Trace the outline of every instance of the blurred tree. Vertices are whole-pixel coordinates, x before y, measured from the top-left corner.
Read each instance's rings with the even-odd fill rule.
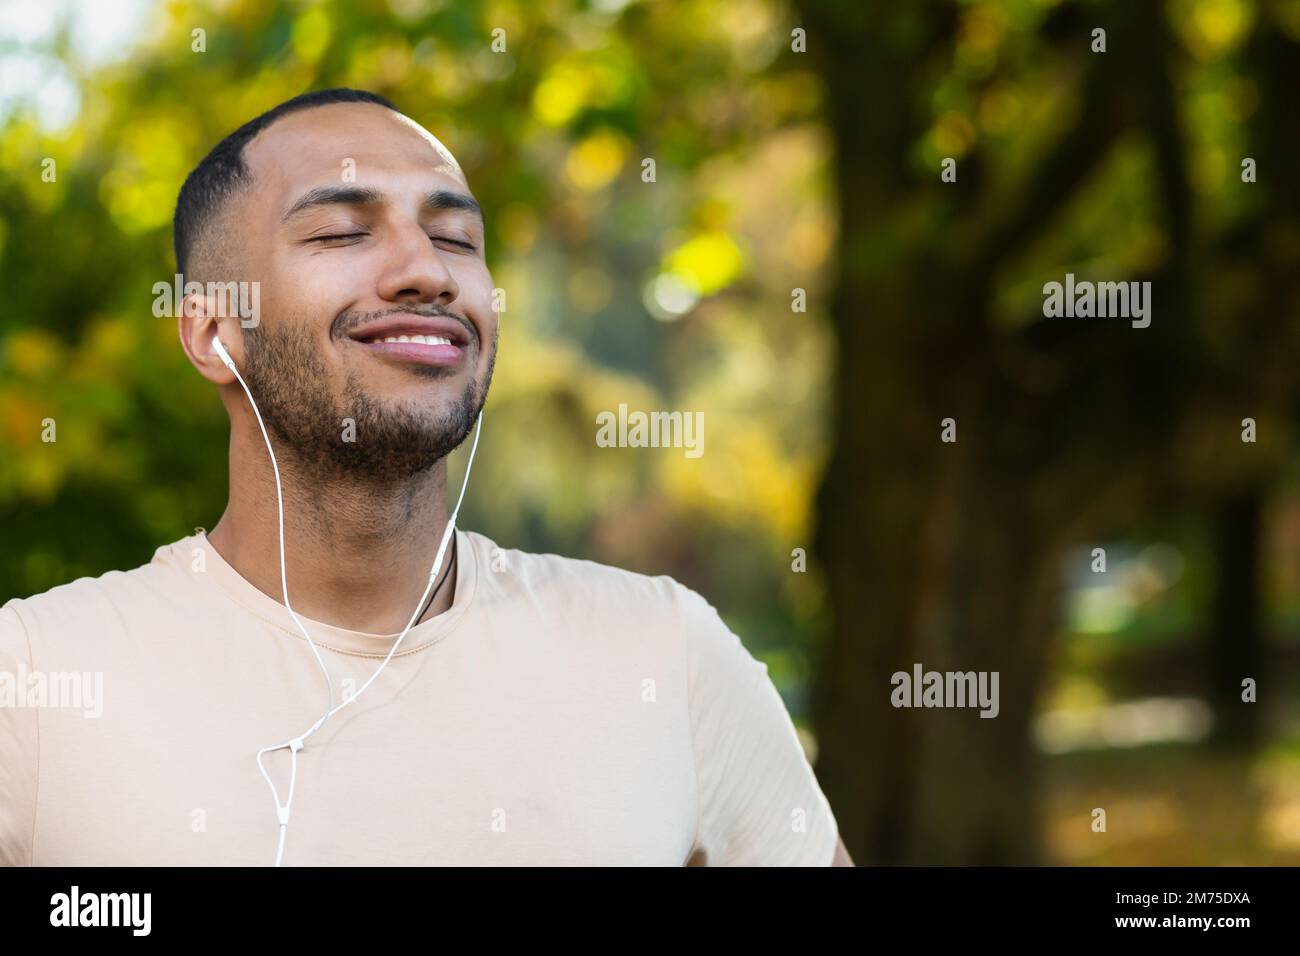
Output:
[[[1208,639],[1206,684],[1214,718],[1211,742],[1221,750],[1248,757],[1262,742],[1261,707],[1242,704],[1243,680],[1249,678],[1256,682],[1256,700],[1263,673],[1263,645],[1260,572],[1263,495],[1258,487],[1249,488],[1218,506],[1212,517],[1215,549],[1218,557],[1218,578],[1214,596]]]
[[[803,2],[799,5],[827,91],[828,121],[834,133],[841,233],[832,314],[837,341],[833,451],[818,497],[817,551],[828,579],[834,625],[813,705],[822,747],[818,768],[854,856],[866,863],[1018,864],[1041,860],[1031,719],[1056,632],[1059,555],[1065,546],[1175,500],[1211,500],[1233,482],[1259,487],[1278,466],[1293,402],[1296,338],[1278,317],[1296,312],[1297,143],[1285,91],[1297,89],[1296,23],[1279,9],[1224,5],[1135,3],[1062,4],[1050,11],[1019,3],[915,3],[871,11],[859,4]],[[1140,331],[1122,320],[1045,319],[1038,289],[1066,273],[1153,282],[1154,320]],[[889,675],[916,662],[931,670],[998,670],[1002,712],[993,721],[959,710],[894,710]],[[1249,186],[1237,180],[1238,143],[1270,174]],[[1249,409],[1272,436],[1255,446],[1240,441],[1241,409]],[[1194,190],[1189,166],[1204,169],[1199,151],[1214,148],[1220,175]],[[1224,597],[1255,593],[1249,562],[1234,566]],[[1249,531],[1234,534],[1226,560],[1241,562]],[[959,157],[957,182],[940,182],[942,158]],[[957,443],[940,443],[940,421],[956,420]],[[1090,52],[1091,32],[1107,29],[1107,52]],[[1251,23],[1249,55],[1229,58]]]

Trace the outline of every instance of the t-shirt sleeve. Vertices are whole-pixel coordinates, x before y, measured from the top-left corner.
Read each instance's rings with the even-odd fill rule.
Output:
[[[26,705],[22,689],[33,669],[27,632],[17,612],[10,604],[0,608],[0,866],[31,866],[37,779],[37,711]]]
[[[836,821],[803,750],[791,718],[763,663],[752,656],[705,598],[683,587],[683,631],[687,648],[688,696],[698,795],[698,826],[688,865],[723,866],[830,866],[839,837]]]

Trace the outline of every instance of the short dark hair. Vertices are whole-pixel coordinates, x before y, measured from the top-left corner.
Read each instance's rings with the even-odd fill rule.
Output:
[[[291,113],[335,103],[372,103],[396,111],[396,107],[386,98],[367,91],[347,88],[332,88],[304,93],[287,100],[247,122],[221,140],[188,175],[179,193],[173,221],[173,241],[178,271],[184,275],[199,235],[213,220],[231,195],[251,182],[251,173],[243,158],[244,147],[259,133],[282,117]]]

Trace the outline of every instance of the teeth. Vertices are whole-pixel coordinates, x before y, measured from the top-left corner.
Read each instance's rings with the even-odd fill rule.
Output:
[[[408,343],[430,345],[452,345],[451,341],[448,337],[432,335],[402,335],[385,337],[378,341],[385,343],[391,343],[404,344]]]

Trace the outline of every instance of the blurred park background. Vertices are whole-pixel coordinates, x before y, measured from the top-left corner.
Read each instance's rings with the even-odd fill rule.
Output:
[[[705,595],[769,671],[791,710],[857,863],[1300,864],[1300,326],[1300,133],[1300,3],[1295,0],[912,0],[662,0],[244,2],[240,0],[0,0],[0,602],[149,560],[155,548],[217,521],[226,497],[226,417],[213,391],[183,359],[172,320],[153,317],[154,282],[172,282],[171,217],[183,177],[218,139],[254,115],[306,89],[348,85],[384,94],[452,148],[488,214],[488,263],[508,299],[484,437],[461,523],[511,547],[560,553],[674,577]],[[1082,279],[1152,281],[1153,322],[1043,318],[1041,286],[1070,272]],[[1001,714],[892,708],[890,674],[925,669],[999,671]],[[704,411],[706,452],[597,447],[595,415],[618,408]],[[942,419],[955,419],[957,442],[940,442]],[[956,182],[940,181],[943,159],[955,159]]]

